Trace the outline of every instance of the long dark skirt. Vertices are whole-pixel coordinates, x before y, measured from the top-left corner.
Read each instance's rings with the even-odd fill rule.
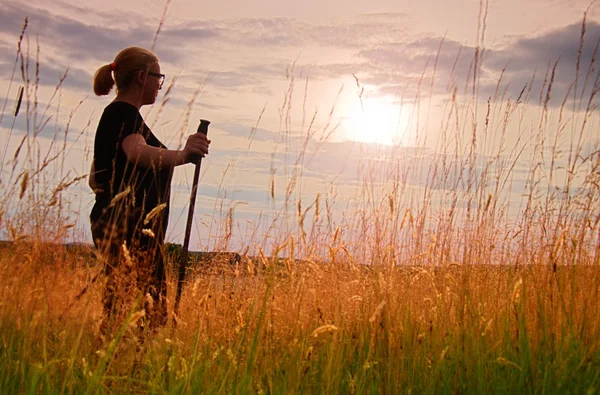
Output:
[[[141,226],[128,226],[125,220],[113,216],[110,220],[104,220],[92,221],[91,227],[94,243],[104,259],[106,281],[102,296],[103,316],[100,333],[104,336],[111,334],[122,325],[134,314],[139,320],[137,324],[141,331],[152,331],[166,324],[167,320],[165,263],[163,254],[164,232],[160,230],[153,235],[143,234]],[[137,225],[139,221],[128,221]]]

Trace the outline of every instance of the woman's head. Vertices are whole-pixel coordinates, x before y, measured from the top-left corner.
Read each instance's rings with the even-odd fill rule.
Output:
[[[156,91],[160,89],[162,81],[165,77],[160,78],[160,69],[157,56],[151,52],[145,49],[137,47],[130,47],[121,51],[115,58],[113,62],[102,67],[97,70],[94,77],[93,86],[95,94],[99,96],[108,94],[116,83],[117,92],[125,92],[133,86],[139,86],[143,88],[147,85],[152,89],[156,84]],[[143,92],[144,96],[148,98],[152,95],[156,96],[156,92]]]

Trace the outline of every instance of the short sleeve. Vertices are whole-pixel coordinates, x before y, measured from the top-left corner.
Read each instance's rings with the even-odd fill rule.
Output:
[[[135,133],[142,133],[144,129],[144,122],[138,110],[133,106],[127,103],[121,103],[117,102],[112,104],[106,108],[100,121],[98,127],[97,136],[106,141],[115,144],[119,144],[128,136]]]
[[[126,158],[121,146],[124,139],[131,134],[139,133],[143,134],[145,124],[137,108],[128,103],[120,102],[114,102],[105,108],[97,128],[94,145],[94,160],[97,178],[96,180],[100,185],[110,183],[116,171],[125,166],[126,162]]]

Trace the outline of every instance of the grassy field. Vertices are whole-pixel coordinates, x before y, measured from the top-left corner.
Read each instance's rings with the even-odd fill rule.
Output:
[[[1,256],[0,393],[79,393],[126,392],[177,393],[491,393],[597,393],[600,387],[600,271],[597,265],[558,266],[535,264],[518,266],[458,265],[369,268],[352,264],[319,264],[308,262],[245,262],[238,267],[224,266],[219,274],[197,275],[183,293],[181,322],[175,330],[167,327],[140,347],[132,327],[125,323],[120,334],[109,342],[98,343],[97,327],[100,309],[99,286],[59,319],[71,300],[89,278],[89,271],[82,268],[79,256],[44,247],[42,252],[17,246]],[[249,274],[265,264],[260,274]]]
[[[336,193],[308,198],[299,192],[303,173],[291,172],[285,182],[285,202],[276,201],[275,182],[265,194],[271,196],[273,224],[259,229],[240,251],[242,260],[235,265],[213,263],[208,270],[190,270],[182,299],[178,325],[165,327],[156,334],[140,340],[135,329],[140,313],[136,306],[113,338],[99,339],[101,277],[91,284],[99,268],[93,255],[62,247],[72,228],[63,194],[87,177],[63,172],[68,130],[56,135],[47,151],[42,151],[35,132],[24,135],[17,150],[3,162],[0,231],[12,243],[0,247],[0,394],[27,393],[326,393],[557,393],[600,394],[600,160],[595,97],[600,88],[589,69],[577,69],[580,90],[573,103],[570,91],[560,107],[547,106],[552,97],[553,72],[549,66],[541,92],[523,91],[520,97],[506,97],[499,90],[494,98],[478,98],[476,87],[482,60],[476,52],[465,96],[456,95],[456,81],[435,81],[435,70],[426,70],[427,83],[449,85],[440,137],[429,162],[420,161],[427,136],[416,139],[422,146],[410,151],[399,148],[385,161],[368,161],[359,167],[358,191],[342,214],[333,208],[345,206]],[[21,66],[25,94],[23,110],[34,132],[45,125],[36,97],[37,62],[24,63],[20,43],[14,67]],[[229,246],[236,216],[222,203],[215,214],[218,245]],[[428,114],[433,93],[424,88],[414,98],[417,119]],[[283,134],[291,134],[297,118],[286,112]],[[169,263],[169,296],[175,295],[175,264]],[[301,132],[308,142],[318,134],[307,125]],[[417,134],[435,128],[416,121]],[[89,291],[76,303],[72,303],[80,290],[90,284]],[[293,164],[303,164],[307,152],[301,151]],[[516,177],[525,177],[524,185],[512,187]],[[424,180],[418,189],[411,181]]]

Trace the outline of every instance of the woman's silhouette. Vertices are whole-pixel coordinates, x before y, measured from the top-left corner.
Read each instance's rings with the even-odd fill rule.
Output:
[[[116,83],[116,97],[104,110],[95,135],[93,164],[89,182],[96,196],[90,219],[94,243],[106,259],[105,273],[107,278],[103,296],[104,317],[101,329],[103,336],[113,330],[132,310],[136,301],[143,304],[144,317],[140,320],[142,328],[155,328],[167,322],[165,265],[162,250],[168,220],[171,177],[175,166],[193,162],[207,154],[210,142],[204,134],[196,133],[188,138],[183,150],[169,150],[158,140],[145,123],[139,111],[142,106],[154,103],[165,79],[155,54],[142,48],[132,47],[121,51],[112,62],[98,69],[94,77],[94,91],[96,95],[108,95]]]

